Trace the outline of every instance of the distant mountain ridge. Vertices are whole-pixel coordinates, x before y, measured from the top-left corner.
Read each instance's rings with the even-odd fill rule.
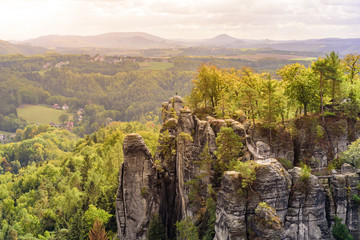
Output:
[[[13,44],[9,42],[0,40],[0,55],[6,55],[17,54],[30,55],[43,54],[49,51],[50,50],[41,47],[31,46],[27,44]]]
[[[345,39],[337,38],[312,39],[306,40],[289,40],[279,41],[266,39],[262,40],[241,39],[230,36],[226,34],[221,34],[209,39],[189,40],[172,40],[163,38],[150,34],[142,32],[113,32],[89,36],[65,35],[67,36],[58,35],[53,35],[43,36],[21,42],[23,44],[27,44],[36,47],[46,48],[51,50],[70,49],[81,49],[86,52],[86,49],[130,49],[134,50],[151,49],[161,49],[194,47],[217,48],[232,48],[261,49],[268,48],[277,50],[292,51],[298,51],[317,52],[322,53],[331,51],[335,51],[342,55],[353,52],[360,52],[360,38]],[[11,46],[12,52],[20,51]],[[24,45],[18,46],[20,48],[24,48]],[[0,54],[5,54],[1,52]]]
[[[174,41],[161,38],[150,34],[139,32],[121,32],[117,33],[108,33],[97,35],[89,36],[85,36],[67,35],[69,36],[54,35],[42,36],[37,38],[24,41],[24,42],[35,46],[39,46],[47,48],[109,48],[132,49],[164,48],[179,47],[179,45]]]

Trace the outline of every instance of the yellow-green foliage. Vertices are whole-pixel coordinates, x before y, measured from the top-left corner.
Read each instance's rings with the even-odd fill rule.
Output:
[[[176,143],[175,139],[171,137],[168,130],[167,130],[160,134],[159,138],[159,142],[160,146],[159,147],[161,155],[163,156],[164,162],[166,164],[175,156],[176,152],[176,147],[175,149]]]
[[[177,240],[199,240],[198,231],[198,230],[195,224],[188,218],[186,218],[186,219],[176,223],[177,235]]]
[[[248,161],[244,162],[238,161],[234,164],[233,164],[229,170],[233,170],[239,172],[239,174],[241,178],[241,189],[239,189],[239,194],[244,194],[249,188],[250,190],[253,183],[256,179],[256,170],[258,169],[259,165],[254,161]]]
[[[173,107],[170,109],[170,113],[169,113],[171,117],[172,118],[173,118],[177,119],[178,117],[174,108]]]
[[[193,139],[190,134],[184,133],[186,132],[181,132],[178,137],[178,140],[181,141],[188,142],[192,142],[193,140]]]
[[[277,214],[275,209],[271,207],[265,202],[260,202],[255,210],[255,213],[259,216],[261,217],[261,222],[262,220],[263,224],[273,229],[280,229],[282,225],[279,217]]]
[[[324,128],[322,126],[318,125],[316,127],[316,136],[319,138],[323,138],[325,133]]]
[[[66,239],[86,239],[88,233],[95,220],[100,219],[105,225],[110,239],[114,238],[116,231],[116,225],[106,224],[108,222],[114,222],[115,201],[120,165],[123,160],[122,144],[126,133],[122,130],[131,131],[138,128],[145,132],[150,145],[156,145],[157,140],[156,133],[152,136],[152,128],[147,132],[147,126],[134,124],[116,124],[103,128],[89,136],[79,140],[67,131],[60,131],[56,129],[41,127],[41,131],[33,127],[17,133],[19,139],[24,138],[26,139],[17,143],[1,145],[0,154],[7,153],[2,156],[8,159],[12,146],[26,144],[25,152],[35,149],[39,156],[48,156],[39,153],[41,149],[45,154],[48,147],[57,147],[52,158],[47,158],[43,161],[36,164],[26,159],[18,158],[23,165],[25,159],[30,164],[18,170],[18,175],[9,171],[4,174],[0,174],[0,215],[1,222],[0,227],[0,239],[9,239],[9,229],[13,228],[16,232],[19,239],[28,238],[30,235],[39,239],[53,238]],[[17,164],[9,159],[10,167],[14,169]],[[30,152],[30,159],[36,156]],[[141,189],[144,196],[146,189]],[[39,145],[44,143],[43,148]]]
[[[311,168],[305,164],[302,164],[301,167],[300,174],[300,178],[304,183],[308,182],[309,179],[311,175]]]
[[[340,158],[342,162],[348,163],[358,168],[360,165],[360,139],[357,140],[349,145],[347,150],[342,153]]]

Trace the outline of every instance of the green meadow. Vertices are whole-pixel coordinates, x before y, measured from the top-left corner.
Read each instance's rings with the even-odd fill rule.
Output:
[[[24,119],[29,123],[50,124],[51,122],[58,123],[59,123],[59,116],[64,113],[68,114],[70,120],[71,118],[72,120],[72,115],[63,110],[56,110],[50,107],[51,106],[39,105],[23,105],[17,108],[17,112],[19,117]]]

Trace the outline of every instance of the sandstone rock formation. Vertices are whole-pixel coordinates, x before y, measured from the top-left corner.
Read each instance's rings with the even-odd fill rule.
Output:
[[[146,230],[149,224],[151,217],[159,212],[159,201],[157,187],[157,175],[153,165],[151,154],[140,135],[136,134],[128,134],[124,140],[123,146],[124,156],[124,161],[121,168],[119,182],[120,182],[116,199],[116,204],[117,222],[119,234],[119,239],[123,240],[146,239]]]
[[[356,136],[355,125],[340,119],[326,119],[334,122],[326,128],[311,118],[295,123],[296,135],[291,135],[287,129],[273,131],[271,140],[267,131],[247,123],[243,124],[230,119],[220,120],[209,117],[204,122],[193,115],[189,109],[184,108],[180,97],[176,96],[163,105],[163,126],[154,160],[140,135],[130,134],[124,139],[124,162],[120,171],[120,182],[117,195],[116,206],[117,221],[120,239],[145,239],[151,217],[156,214],[160,216],[170,239],[174,239],[176,235],[175,223],[188,217],[202,230],[207,223],[206,201],[210,196],[207,188],[212,187],[217,190],[216,207],[215,240],[230,239],[297,239],[332,239],[331,231],[335,215],[340,216],[356,239],[360,239],[360,227],[359,204],[353,196],[359,196],[359,183],[360,179],[358,171],[349,165],[344,165],[339,173],[333,171],[331,175],[318,178],[312,175],[307,179],[303,179],[301,169],[296,167],[288,171],[274,158],[283,158],[295,162],[306,160],[316,167],[325,167],[330,158],[339,154]],[[238,193],[241,186],[241,173],[234,171],[224,172],[221,183],[212,166],[205,172],[200,166],[201,156],[206,153],[211,159],[216,160],[215,154],[216,148],[215,139],[222,127],[230,127],[241,137],[244,147],[242,161],[256,159],[256,179],[246,193]],[[317,128],[317,136],[312,135],[314,128]],[[338,129],[333,128],[334,124],[339,124]]]
[[[286,216],[285,223],[286,234],[288,238],[292,240],[323,239],[330,239],[330,231],[326,217],[325,202],[325,196],[323,188],[320,184],[318,178],[312,175],[307,179],[301,179],[301,168],[296,167],[288,172],[292,175],[292,190],[290,194],[289,203]]]

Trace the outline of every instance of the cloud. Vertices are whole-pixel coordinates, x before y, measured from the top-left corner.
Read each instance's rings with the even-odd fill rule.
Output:
[[[59,0],[55,1],[41,0],[0,0],[0,39],[22,39],[51,33],[87,35],[119,31],[144,31],[165,37],[172,38],[199,38],[212,37],[220,33],[227,33],[237,37],[282,39],[293,38],[301,39],[306,38],[335,36],[348,37],[360,37],[358,30],[360,23],[360,1],[344,0],[251,0],[184,0],[180,1],[166,0]]]

